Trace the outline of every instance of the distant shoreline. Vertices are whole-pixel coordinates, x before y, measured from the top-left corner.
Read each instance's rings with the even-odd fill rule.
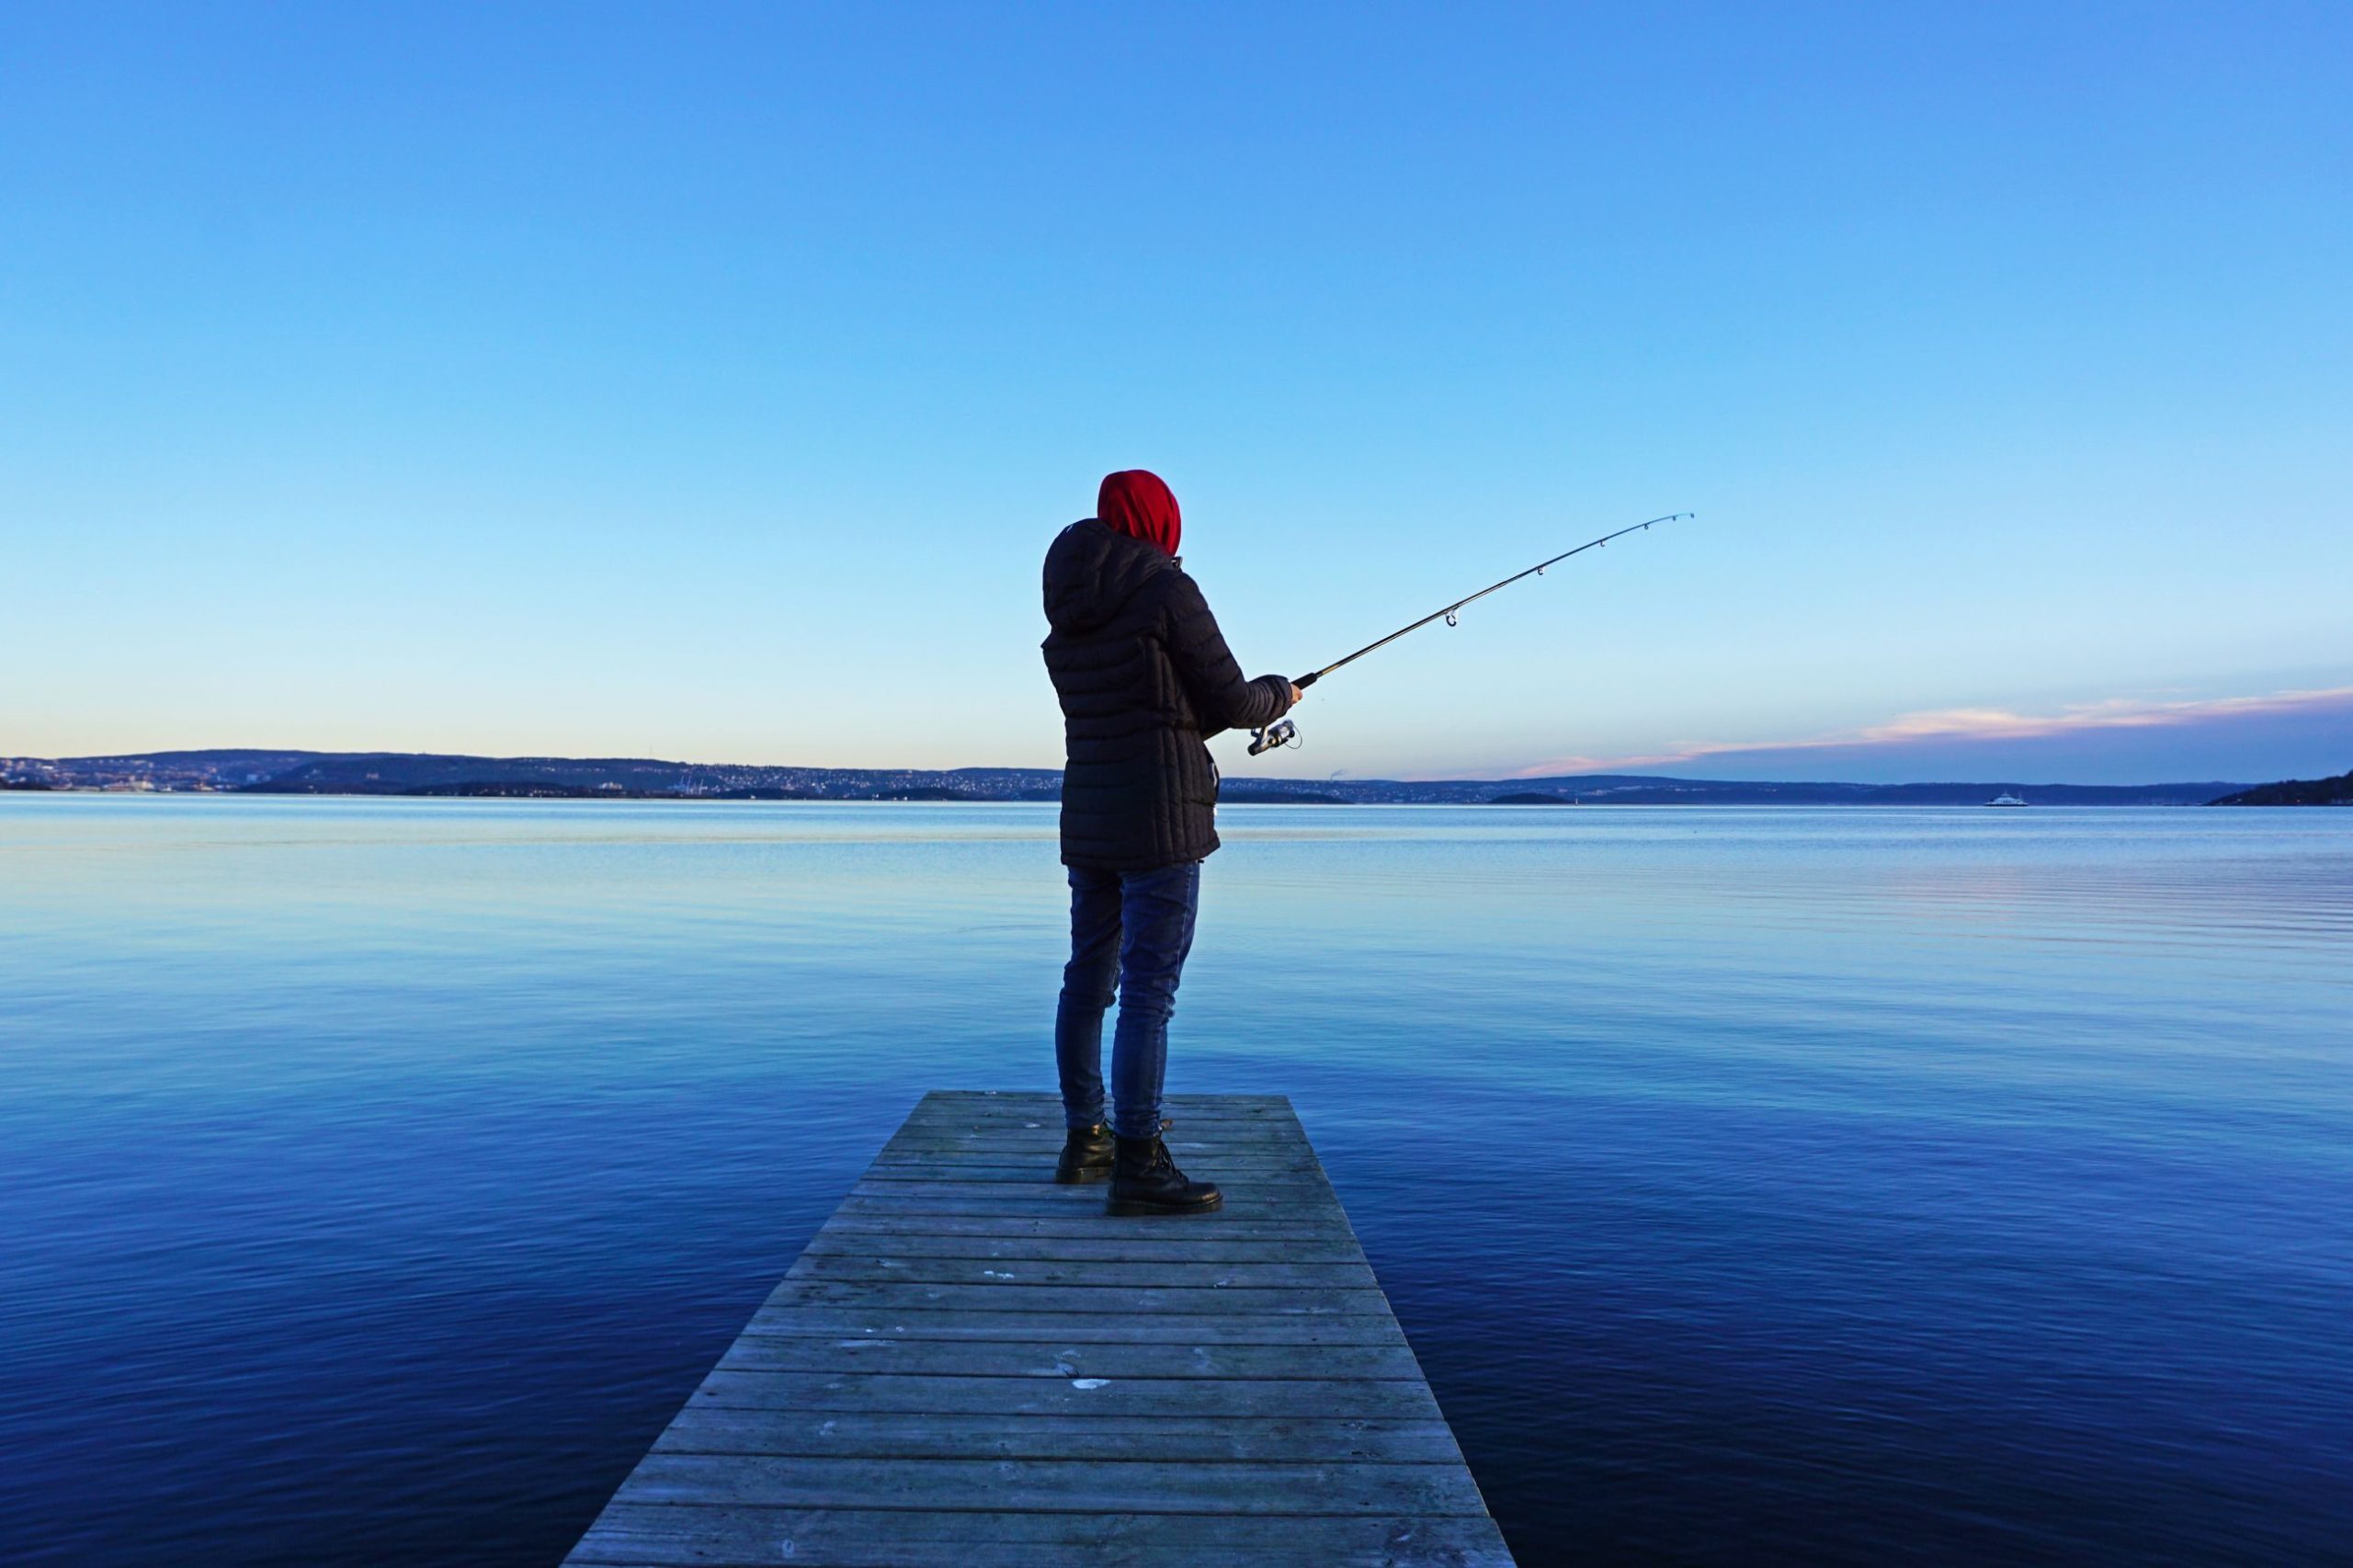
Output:
[[[860,769],[689,763],[643,758],[492,757],[454,754],[346,753],[223,749],[66,758],[0,758],[0,787],[12,790],[556,800],[1051,802],[1060,799],[1058,768]],[[2241,781],[2204,780],[2132,785],[2086,785],[2002,779],[1874,785],[1850,782],[1715,780],[1654,775],[1590,774],[1527,778],[1438,780],[1227,778],[1223,800],[1228,804],[1640,805],[1983,805],[2000,795],[2018,795],[2033,805],[2119,806],[2200,805],[2264,792]]]
[[[305,791],[298,793],[204,789],[134,790],[77,786],[50,788],[0,784],[0,800],[12,795],[44,798],[133,800],[362,801],[398,802],[512,801],[526,803],[602,802],[616,805],[947,805],[1058,808],[1059,801],[971,797],[696,795],[589,791],[537,793],[448,791],[412,792]],[[1688,801],[1664,802],[1655,800],[1536,801],[1483,800],[1372,801],[1271,793],[1243,797],[1221,796],[1220,808],[1312,806],[1315,807],[1449,810],[1495,807],[1506,810],[1548,807],[1582,810],[1699,808],[1774,811],[1830,810],[1862,812],[1917,809],[1983,810],[1986,802],[1954,801]],[[2250,802],[2216,801],[2204,802],[2051,802],[2045,810],[2196,809]]]

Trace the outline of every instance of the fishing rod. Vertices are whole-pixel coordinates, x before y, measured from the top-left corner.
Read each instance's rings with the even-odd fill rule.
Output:
[[[1660,517],[1601,536],[1511,575],[1409,624],[1324,667],[1295,679],[1292,684],[1303,691],[1323,677],[1379,649],[1441,619],[1450,627],[1458,624],[1458,612],[1466,606],[1529,576],[1542,574],[1550,566],[1627,535],[1650,528],[1654,524],[1696,517],[1696,513],[1679,512]],[[1298,744],[1296,725],[1287,717],[1265,727],[1252,729],[1248,754],[1255,756],[1264,751]]]

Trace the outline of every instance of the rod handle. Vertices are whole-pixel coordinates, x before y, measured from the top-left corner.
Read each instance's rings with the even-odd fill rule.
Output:
[[[1292,684],[1302,691],[1315,684],[1319,677],[1319,673],[1312,673],[1303,676],[1293,679]]]

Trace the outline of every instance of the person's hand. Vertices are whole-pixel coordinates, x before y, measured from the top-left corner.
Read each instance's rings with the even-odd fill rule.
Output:
[[[1290,703],[1294,706],[1303,700],[1303,691],[1295,682],[1290,685]]]

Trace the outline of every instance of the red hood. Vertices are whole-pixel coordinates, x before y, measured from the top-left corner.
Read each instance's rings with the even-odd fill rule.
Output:
[[[1151,544],[1171,557],[1178,553],[1181,532],[1181,517],[1177,502],[1165,482],[1149,471],[1131,470],[1113,472],[1104,477],[1098,493],[1097,519],[1115,531]]]

